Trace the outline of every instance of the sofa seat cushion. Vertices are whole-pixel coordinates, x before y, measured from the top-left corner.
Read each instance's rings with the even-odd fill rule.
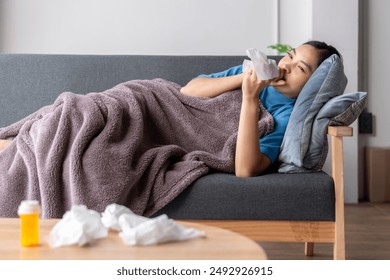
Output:
[[[174,200],[154,215],[167,214],[170,218],[177,219],[230,220],[275,220],[308,221],[335,221],[334,185],[332,177],[322,171],[313,173],[281,174],[273,173],[251,178],[240,178],[230,174],[214,173],[200,178],[189,187]]]

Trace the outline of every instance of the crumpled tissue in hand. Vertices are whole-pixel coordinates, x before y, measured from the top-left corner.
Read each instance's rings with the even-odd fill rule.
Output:
[[[71,210],[66,212],[63,217],[53,228],[50,233],[49,245],[54,248],[77,244],[82,246],[97,239],[103,238],[108,236],[108,230],[102,223],[100,213],[93,210],[89,210],[85,205],[73,205]]]
[[[110,225],[110,228],[117,230],[119,227],[119,235],[126,244],[131,245],[154,245],[174,241],[179,241],[186,240],[198,237],[204,237],[206,236],[204,232],[193,228],[189,228],[178,224],[173,219],[169,219],[167,215],[161,215],[155,218],[148,218],[134,214],[131,210],[123,206],[115,204],[110,204],[106,209],[102,215],[102,220],[105,225]]]
[[[279,76],[279,72],[278,67],[275,60],[271,59],[268,59],[266,55],[260,51],[254,48],[246,50],[248,57],[252,59],[250,60],[244,60],[242,68],[245,72],[248,67],[253,68],[256,73],[257,77],[262,80],[269,80],[275,78]]]

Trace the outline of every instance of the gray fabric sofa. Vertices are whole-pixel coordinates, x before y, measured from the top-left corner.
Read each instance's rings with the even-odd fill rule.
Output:
[[[266,175],[250,178],[238,178],[231,174],[213,173],[200,178],[173,201],[155,215],[165,213],[175,219],[198,220],[239,231],[253,238],[266,241],[285,241],[314,242],[336,242],[334,235],[337,231],[334,227],[336,219],[335,190],[334,179],[324,172],[289,174],[279,174],[271,169]],[[0,127],[10,124],[26,116],[45,105],[51,104],[59,94],[65,91],[84,93],[102,91],[127,80],[161,78],[184,85],[191,79],[202,73],[217,72],[242,63],[244,57],[238,56],[171,56],[95,55],[66,55],[0,54]],[[281,228],[270,231],[265,224],[252,224],[258,221],[280,222]],[[282,231],[298,232],[298,236],[277,238]],[[318,229],[328,231],[325,238],[314,232]],[[313,253],[310,245],[307,251],[308,256]],[[343,253],[340,254],[334,258],[344,258]],[[309,230],[309,237],[305,236],[305,230]],[[242,231],[246,227],[250,227],[248,232]],[[239,224],[232,223],[239,220]],[[301,225],[302,231],[297,229]],[[342,239],[344,234],[342,227]]]

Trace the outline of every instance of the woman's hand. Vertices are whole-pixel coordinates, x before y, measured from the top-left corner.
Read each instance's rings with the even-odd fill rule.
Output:
[[[256,73],[251,69],[247,69],[244,74],[242,86],[243,101],[242,104],[237,138],[235,160],[235,175],[241,177],[249,177],[256,176],[262,173],[271,163],[267,156],[261,153],[259,144],[258,125],[259,114],[258,109],[259,103],[259,99],[258,95],[271,80],[264,81],[257,78]]]
[[[279,68],[279,74],[276,78],[268,80],[262,80],[258,78],[255,72],[252,68],[248,68],[244,73],[244,76],[242,84],[242,90],[245,97],[254,98],[254,97],[258,97],[258,93],[262,91],[265,87],[269,85],[274,86],[279,86],[284,85],[286,84],[285,77],[286,70],[281,68]]]
[[[286,84],[285,76],[286,72],[286,70],[282,68],[279,67],[279,73],[278,77],[275,78],[271,80],[270,85],[273,86],[281,86]]]
[[[256,99],[258,99],[259,94],[266,86],[270,84],[272,80],[262,80],[258,78],[255,72],[252,68],[248,68],[244,73],[244,75],[242,85],[243,98]]]

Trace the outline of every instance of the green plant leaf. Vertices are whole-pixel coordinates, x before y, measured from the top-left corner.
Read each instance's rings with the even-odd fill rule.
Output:
[[[286,53],[293,49],[290,45],[284,44],[276,44],[268,46],[268,48],[274,49],[278,51],[280,53]]]

